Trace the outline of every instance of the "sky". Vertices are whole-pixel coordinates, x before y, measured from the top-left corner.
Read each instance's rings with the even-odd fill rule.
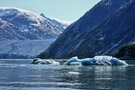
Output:
[[[0,0],[0,7],[14,7],[27,10],[34,12],[38,14],[43,13],[45,14],[45,16],[58,19],[60,20],[71,21],[75,21],[77,20],[89,10],[96,4],[101,0]]]

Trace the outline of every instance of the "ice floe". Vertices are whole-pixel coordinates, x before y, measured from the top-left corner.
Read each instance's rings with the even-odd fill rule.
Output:
[[[81,65],[79,64],[84,65],[129,65],[124,61],[120,60],[114,57],[108,56],[96,56],[93,58],[88,58],[82,59],[78,59],[78,57],[74,57],[68,60],[65,64],[66,65],[75,65],[73,64],[78,65],[76,64]]]
[[[44,60],[37,58],[35,58],[31,64],[50,64],[55,65],[59,65],[60,63],[53,60]]]

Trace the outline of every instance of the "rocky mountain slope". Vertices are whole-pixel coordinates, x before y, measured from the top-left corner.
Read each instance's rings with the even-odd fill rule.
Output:
[[[135,14],[134,9],[135,11],[135,1],[133,0],[102,0],[96,5],[82,17],[76,22],[65,30],[61,36],[44,52],[37,56],[37,57],[42,58],[70,58],[74,56],[78,56],[79,58],[83,58],[92,57],[96,55],[111,55],[117,49],[123,45],[126,44],[133,42],[135,39],[135,17],[134,19]]]
[[[56,38],[62,31],[63,33],[64,27],[57,25],[53,22],[49,20],[48,19],[41,16],[30,11],[20,9],[16,8],[12,8],[2,7],[0,9],[0,40],[40,40],[45,39]]]

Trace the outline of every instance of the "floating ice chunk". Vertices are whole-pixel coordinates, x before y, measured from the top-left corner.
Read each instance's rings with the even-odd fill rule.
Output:
[[[95,56],[94,59],[99,60],[109,60],[113,58],[112,56]]]
[[[70,65],[82,65],[82,63],[80,62],[74,62],[70,63]]]
[[[72,58],[68,60],[65,64],[66,65],[72,65],[70,64],[76,62],[80,62],[78,59],[78,57],[72,57]]]
[[[93,58],[99,62],[103,62],[104,64],[115,65],[126,65],[128,64],[124,61],[118,59],[114,57],[108,56],[96,56]]]
[[[42,60],[38,58],[35,58],[31,64],[43,64],[46,63]]]
[[[114,58],[109,61],[114,65],[129,65],[124,61],[120,60],[116,58]]]
[[[60,65],[60,63],[53,60],[51,60],[51,64],[56,65]]]
[[[127,65],[127,63],[126,62],[110,56],[96,56],[93,58],[79,59],[76,57],[74,57],[68,60],[65,64],[68,65],[74,65],[74,63],[77,65],[76,63],[80,63],[79,66],[80,64],[85,65]]]
[[[81,74],[78,72],[69,72],[69,74]]]
[[[37,58],[35,58],[32,63],[33,64],[50,64],[55,65],[59,65],[60,63],[53,60],[44,60]]]

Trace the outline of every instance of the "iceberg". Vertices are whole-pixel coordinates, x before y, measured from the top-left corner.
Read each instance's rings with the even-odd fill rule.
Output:
[[[53,60],[43,60],[39,58],[35,58],[31,64],[50,64],[55,65],[59,65],[60,63]]]
[[[120,60],[114,57],[108,56],[96,56],[93,58],[88,58],[82,59],[78,59],[78,57],[73,57],[66,62],[65,65],[71,65],[78,64],[78,62],[80,66],[80,64],[85,66],[92,65],[129,65],[124,61]]]
[[[72,57],[72,58],[68,60],[65,64],[66,65],[72,65],[72,63],[78,63],[82,61],[78,60],[78,57]]]

